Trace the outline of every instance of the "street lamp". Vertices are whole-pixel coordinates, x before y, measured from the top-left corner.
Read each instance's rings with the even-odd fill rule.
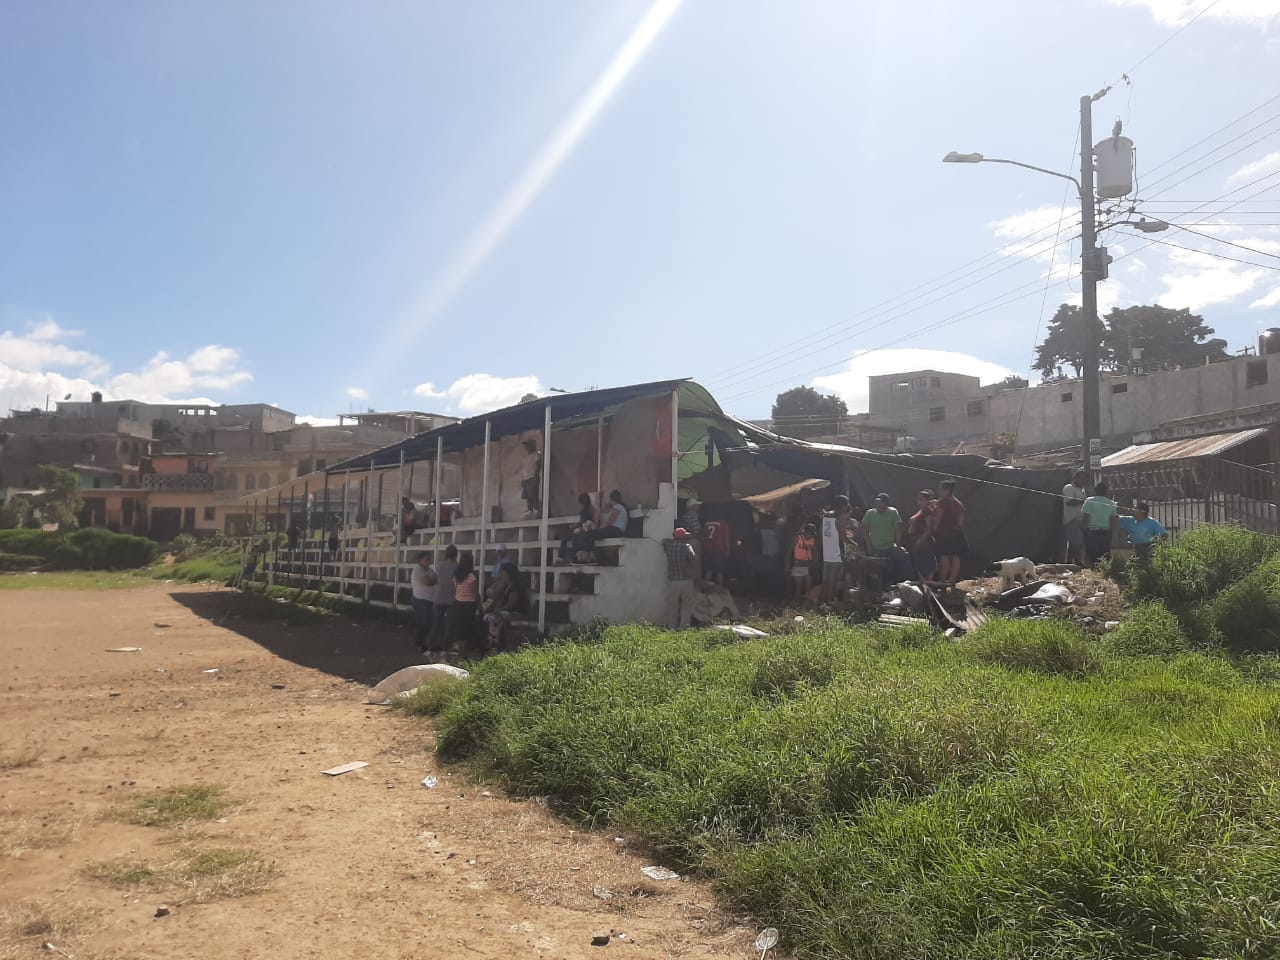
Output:
[[[1105,249],[1096,247],[1094,171],[1091,104],[1107,94],[1108,87],[1091,96],[1087,95],[1080,98],[1080,178],[1018,161],[987,157],[980,153],[949,152],[942,160],[948,163],[998,163],[1016,166],[1070,181],[1075,185],[1081,206],[1082,219],[1081,246],[1083,349],[1082,375],[1083,383],[1083,432],[1082,459],[1087,478],[1086,486],[1092,488],[1094,471],[1101,468],[1101,446],[1099,380],[1099,339],[1097,308],[1097,282],[1107,277],[1107,265],[1110,261]],[[1119,140],[1119,123],[1113,137]]]

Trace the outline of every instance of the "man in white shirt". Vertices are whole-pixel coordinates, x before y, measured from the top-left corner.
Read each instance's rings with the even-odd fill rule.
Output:
[[[1065,543],[1065,562],[1086,566],[1085,552],[1084,529],[1082,518],[1082,509],[1084,501],[1088,495],[1085,486],[1087,477],[1084,470],[1077,470],[1071,481],[1062,488],[1062,520]]]
[[[427,650],[427,638],[432,626],[433,618],[433,600],[437,581],[435,573],[431,566],[431,553],[425,551],[418,554],[411,578],[412,594],[412,609],[415,626],[415,646],[419,653],[425,654]]]

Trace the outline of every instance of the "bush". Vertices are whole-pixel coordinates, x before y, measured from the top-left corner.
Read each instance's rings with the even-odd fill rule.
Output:
[[[16,572],[32,570],[46,562],[43,557],[28,554],[8,553],[0,552],[0,572]]]
[[[1221,590],[1244,577],[1263,563],[1280,553],[1280,539],[1253,532],[1235,525],[1197,527],[1181,534],[1174,542],[1160,545],[1148,562],[1132,566],[1132,590],[1137,598],[1162,600],[1178,614],[1210,599]]]
[[[1013,669],[1051,674],[1084,675],[1096,671],[1101,664],[1097,649],[1074,624],[1055,619],[1019,621],[993,617],[963,641],[962,645],[979,661],[997,664]]]
[[[154,558],[156,544],[144,538],[113,533],[104,529],[92,528],[71,532],[46,532],[35,530],[0,530],[0,552],[40,557],[58,569],[131,569],[148,565]]]
[[[1175,656],[1188,650],[1190,645],[1187,635],[1177,617],[1162,603],[1152,601],[1140,604],[1132,608],[1115,631],[1108,637],[1107,646],[1114,654],[1131,657]]]
[[[1280,650],[1280,556],[1270,560],[1219,592],[1206,606],[1208,617],[1225,647],[1235,651],[1257,651]]]

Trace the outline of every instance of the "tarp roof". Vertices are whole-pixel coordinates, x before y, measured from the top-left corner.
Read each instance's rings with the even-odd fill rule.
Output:
[[[568,421],[597,417],[629,401],[666,394],[680,388],[681,416],[692,411],[724,416],[718,405],[705,389],[688,379],[658,381],[568,394],[557,394],[461,420],[327,467],[325,472],[332,473],[398,465],[403,450],[406,462],[434,459],[439,437],[447,454],[483,444],[486,421],[490,423],[491,439],[517,434],[539,432],[543,429],[546,409],[551,407],[553,423],[562,426]]]
[[[1228,433],[1215,434],[1194,438],[1133,445],[1103,458],[1101,465],[1105,468],[1118,466],[1199,458],[1217,455],[1254,439],[1267,435],[1270,429],[1263,427]]]

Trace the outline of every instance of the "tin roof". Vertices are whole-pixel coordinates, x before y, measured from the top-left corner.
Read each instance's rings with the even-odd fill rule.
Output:
[[[1268,434],[1269,428],[1262,427],[1230,433],[1216,434],[1181,440],[1167,441],[1133,445],[1103,458],[1101,465],[1105,468],[1142,463],[1162,462],[1215,456],[1249,441]]]

